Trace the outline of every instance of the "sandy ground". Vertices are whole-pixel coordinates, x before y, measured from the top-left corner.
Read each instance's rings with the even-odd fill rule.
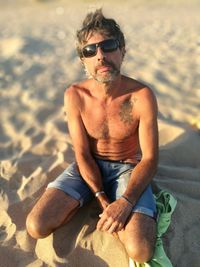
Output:
[[[102,6],[106,15],[116,18],[126,35],[127,51],[123,67],[123,73],[147,83],[154,91],[158,100],[159,112],[160,156],[158,172],[155,178],[155,182],[158,188],[163,188],[171,192],[178,202],[170,227],[164,238],[165,249],[175,267],[200,267],[200,233],[199,229],[200,209],[199,201],[200,183],[200,136],[199,132],[200,124],[199,110],[200,106],[199,60],[200,48],[200,21],[198,17],[200,10],[198,2],[177,1],[173,4],[167,0],[164,6],[160,1],[123,1],[123,5],[112,1],[108,3],[93,1],[14,1],[0,1],[0,161],[0,267],[40,267],[44,266],[91,267],[128,267],[127,256],[118,240],[113,240],[110,236],[94,231],[99,211],[95,202],[80,211],[68,225],[63,227],[47,238],[35,242],[25,231],[25,217],[49,181],[53,180],[73,159],[73,150],[63,114],[63,94],[66,87],[70,84],[85,77],[74,48],[75,40],[75,32],[87,12]]]

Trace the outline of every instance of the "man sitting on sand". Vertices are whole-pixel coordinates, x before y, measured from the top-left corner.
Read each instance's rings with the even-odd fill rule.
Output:
[[[48,236],[57,228],[65,223],[87,202],[96,197],[102,210],[97,226],[98,230],[112,234],[116,233],[123,244],[130,258],[140,263],[149,261],[153,255],[156,236],[156,207],[150,183],[156,171],[157,166],[158,152],[157,107],[155,96],[149,87],[120,73],[121,65],[125,55],[125,43],[124,36],[118,24],[112,19],[108,19],[104,17],[100,9],[86,16],[81,29],[77,33],[77,50],[83,65],[89,77],[88,79],[72,85],[65,92],[65,109],[67,116],[69,129],[75,152],[76,161],[72,164],[55,180],[49,184],[46,190],[27,217],[27,230],[33,238],[42,238]]]

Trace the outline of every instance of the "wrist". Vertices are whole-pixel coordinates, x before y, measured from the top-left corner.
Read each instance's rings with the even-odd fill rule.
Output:
[[[120,197],[123,198],[125,201],[126,199],[127,204],[128,202],[130,206],[131,204],[132,208],[134,205],[131,201],[130,199],[129,201],[129,198],[123,195]]]
[[[98,193],[99,192],[94,193],[96,194],[97,196],[96,197],[99,204],[102,209],[105,210],[110,203],[110,202],[106,195],[104,191],[102,192],[103,191],[98,191],[102,193],[98,194],[97,195],[96,193]]]
[[[102,190],[103,191],[98,191],[94,193],[96,198],[97,198],[101,195],[105,194],[106,193]]]

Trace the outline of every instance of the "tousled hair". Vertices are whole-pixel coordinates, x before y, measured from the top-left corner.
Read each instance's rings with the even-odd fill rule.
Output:
[[[85,18],[82,24],[82,28],[81,29],[77,31],[77,46],[76,46],[79,57],[82,58],[82,47],[87,43],[87,39],[94,33],[99,33],[106,37],[111,37],[116,39],[120,42],[119,43],[120,48],[125,47],[125,40],[124,35],[121,30],[119,25],[118,25],[114,19],[106,18],[104,16],[102,12],[102,9],[98,9],[94,12],[88,13]]]

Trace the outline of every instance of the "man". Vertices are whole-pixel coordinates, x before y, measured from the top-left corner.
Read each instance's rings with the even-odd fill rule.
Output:
[[[71,165],[54,181],[48,185],[47,189],[28,216],[27,221],[27,230],[33,238],[43,238],[68,221],[77,211],[85,203],[95,196],[102,210],[96,229],[112,234],[116,233],[123,244],[129,256],[137,262],[145,262],[151,260],[154,250],[156,231],[156,208],[150,184],[157,167],[158,149],[157,106],[155,98],[151,90],[143,84],[120,73],[120,69],[125,53],[125,45],[124,36],[116,22],[112,19],[108,19],[104,17],[100,9],[86,16],[81,29],[77,33],[77,51],[89,77],[88,79],[71,86],[65,92],[65,109],[67,116],[69,129],[75,152],[76,162]]]

